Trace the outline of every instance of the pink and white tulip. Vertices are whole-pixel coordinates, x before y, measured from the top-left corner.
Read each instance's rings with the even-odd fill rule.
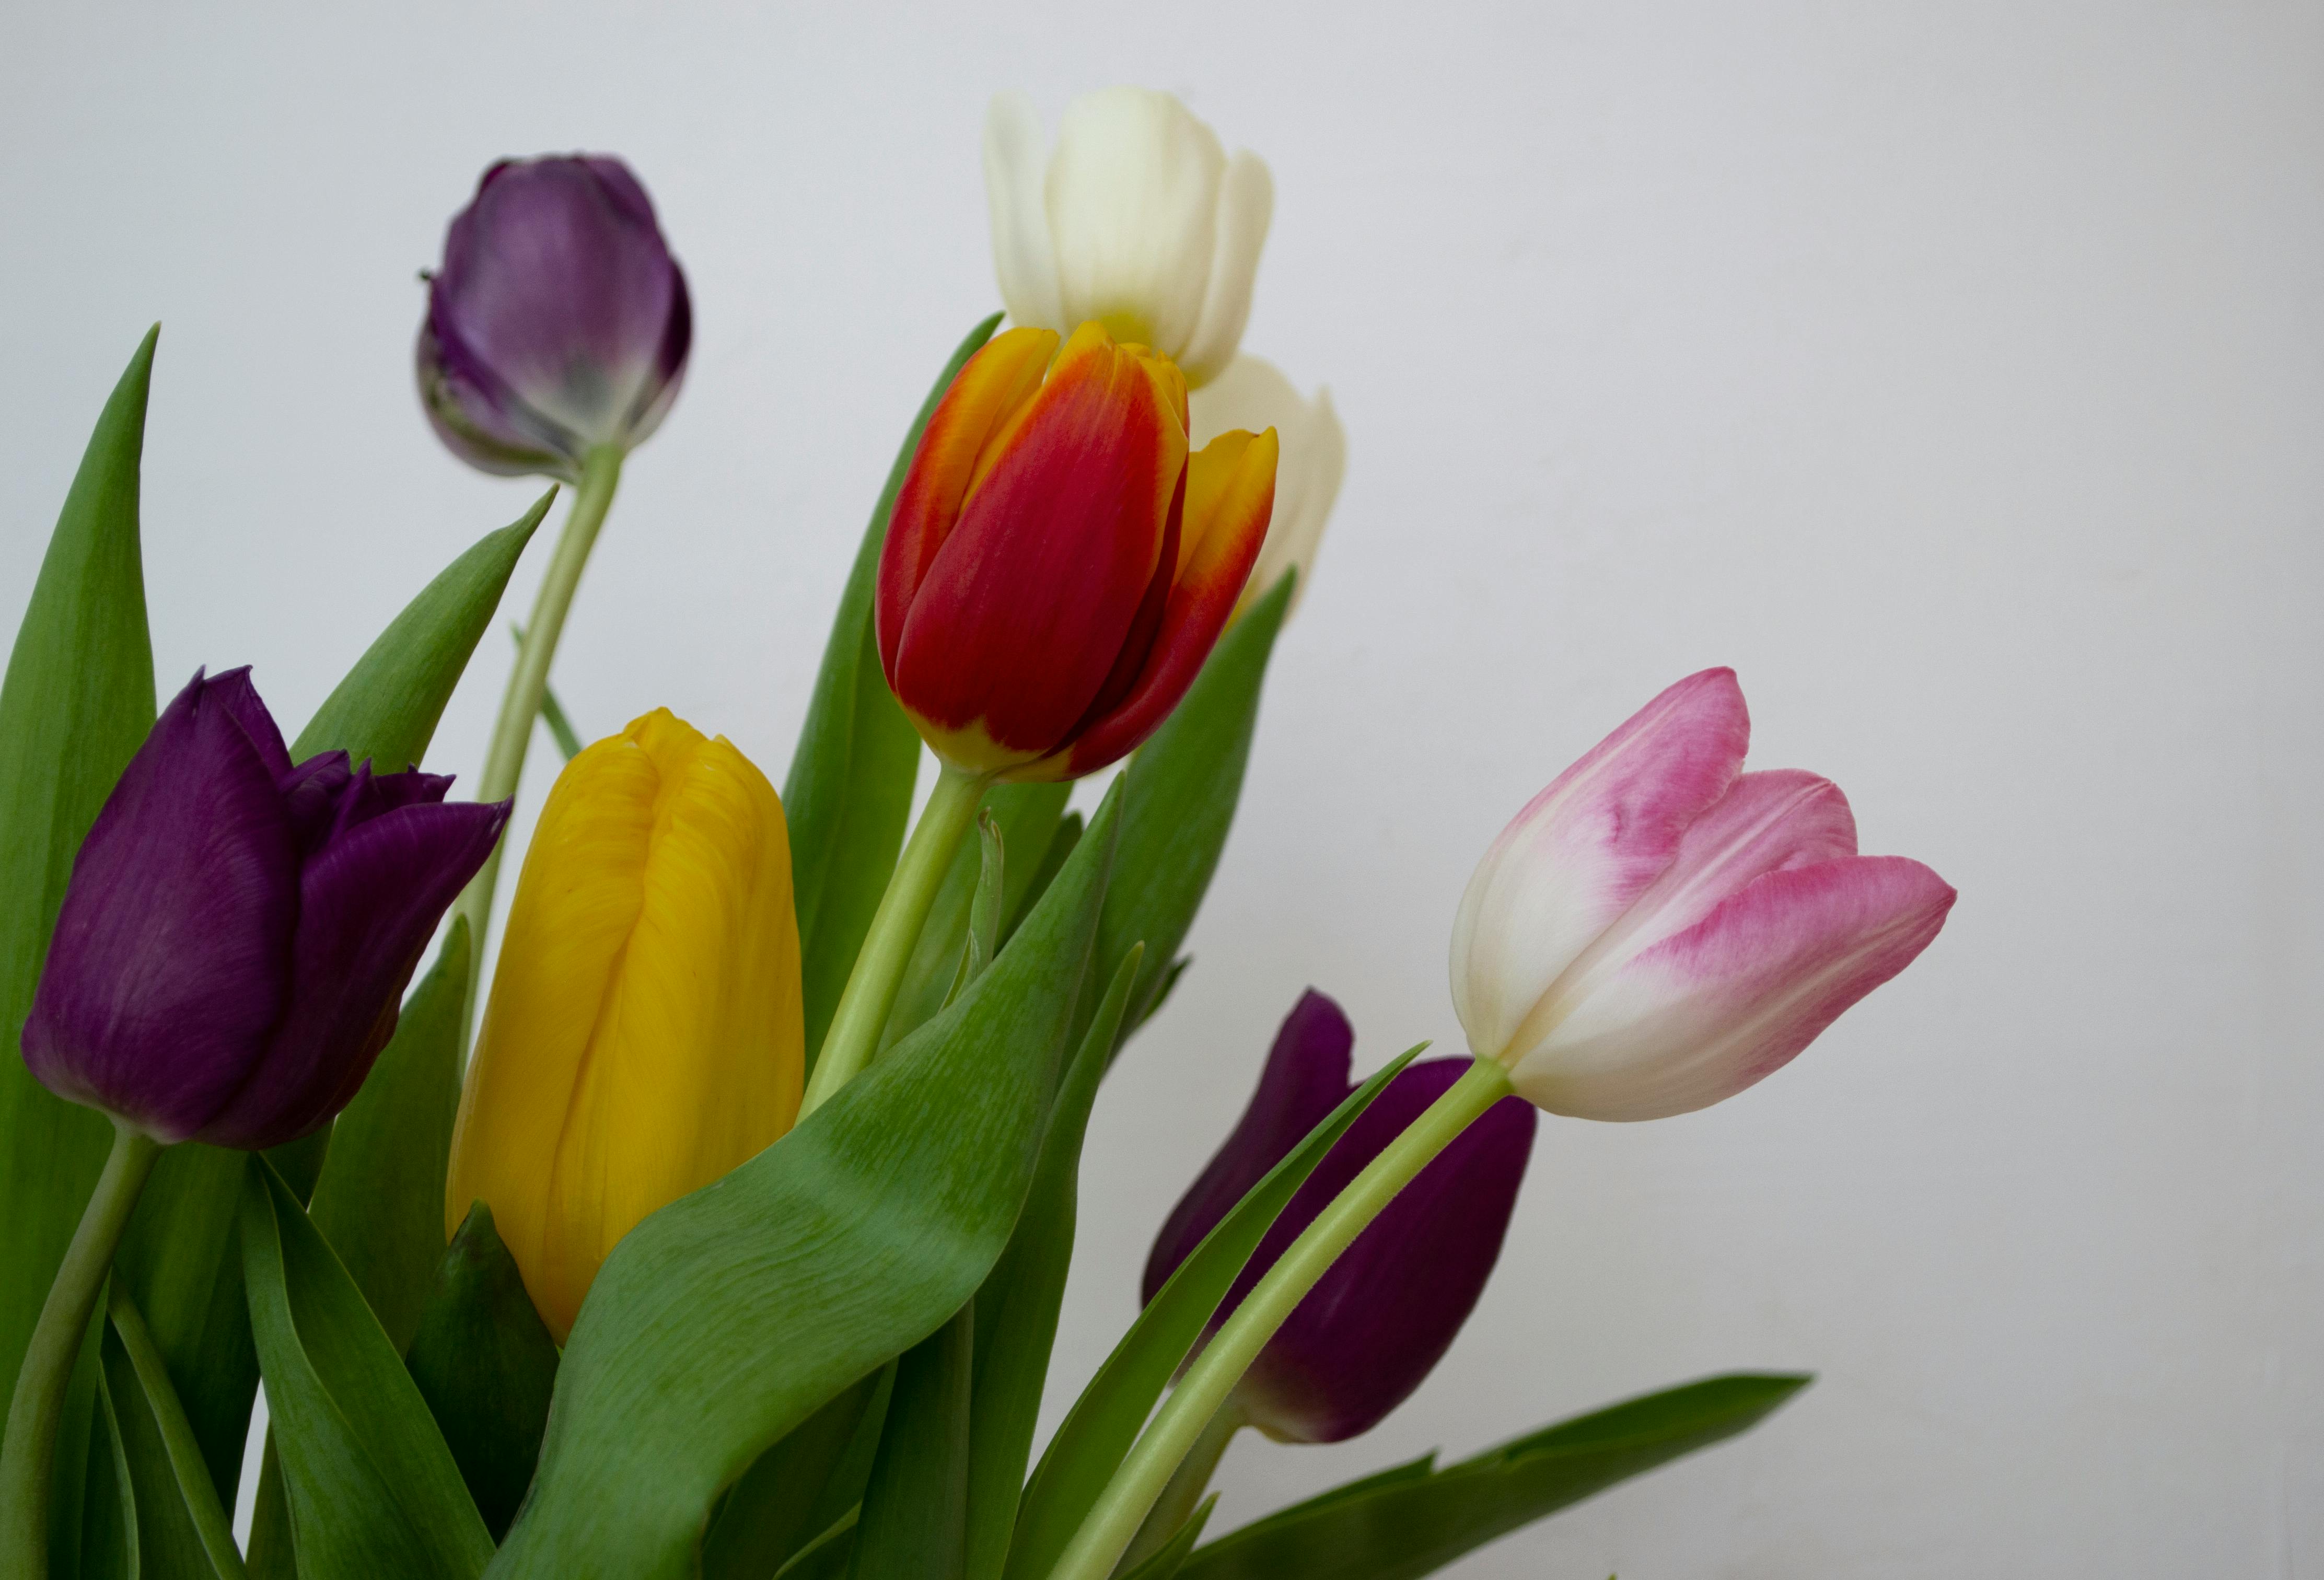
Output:
[[[1554,1113],[1601,1120],[1644,1120],[1690,1112],[1733,1095],[1785,1064],[1845,1010],[1908,965],[1941,929],[1956,892],[1926,865],[1905,858],[1858,855],[1849,805],[1832,782],[1798,771],[1741,772],[1750,724],[1733,671],[1716,668],[1669,687],[1525,807],[1489,848],[1469,882],[1453,930],[1451,960],[1454,1005],[1474,1053],[1503,1064],[1517,1094]]]

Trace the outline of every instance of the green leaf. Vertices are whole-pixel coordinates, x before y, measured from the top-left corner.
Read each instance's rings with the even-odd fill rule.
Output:
[[[1170,1538],[1128,1575],[1124,1580],[1169,1580],[1180,1574],[1201,1536],[1217,1503],[1219,1493],[1211,1493]]]
[[[998,950],[1000,929],[1004,903],[1005,846],[1001,830],[990,809],[980,809],[978,850],[980,857],[979,873],[967,919],[965,945],[954,979],[945,1001],[948,1005],[985,969]]]
[[[1397,1058],[1348,1096],[1238,1203],[1184,1261],[1121,1338],[1053,1437],[1024,1492],[1005,1574],[1011,1580],[1045,1580],[1134,1442],[1154,1405],[1193,1346],[1266,1230],[1335,1141],[1394,1076],[1427,1045],[1422,1044]]]
[[[489,1206],[478,1200],[441,1259],[439,1275],[410,1345],[407,1368],[443,1435],[488,1530],[498,1539],[513,1519],[534,1472],[558,1364],[558,1351],[525,1289],[517,1264],[496,1234]],[[450,1002],[456,1019],[460,1003],[456,993]]]
[[[900,851],[919,760],[920,740],[886,685],[876,646],[873,605],[878,563],[897,494],[935,407],[967,360],[989,339],[1001,315],[996,313],[972,330],[954,351],[905,435],[858,550],[839,604],[782,793],[793,859],[793,888],[801,940],[806,1039],[809,1073]]]
[[[1175,960],[1219,863],[1240,797],[1268,663],[1291,596],[1293,578],[1287,575],[1226,631],[1178,707],[1131,759],[1116,879],[1110,889],[1099,938],[1100,958],[1115,958],[1131,942],[1143,939],[1148,947],[1128,1021],[1133,1030],[1158,1003],[1162,976]]]
[[[860,1502],[881,1436],[896,1371],[892,1363],[840,1393],[757,1460],[724,1500],[704,1542],[702,1580],[765,1580]]]
[[[112,1131],[102,1115],[52,1096],[23,1066],[19,1042],[75,856],[99,808],[156,716],[139,537],[140,460],[157,326],[142,342],[100,415],[51,537],[0,686],[0,1379],[14,1380],[36,1318],[106,1155]]]
[[[1120,798],[1110,795],[1075,855],[1012,947],[951,1007],[857,1077],[786,1136],[721,1180],[651,1215],[613,1250],[584,1306],[567,1346],[534,1491],[493,1566],[495,1576],[567,1576],[581,1571],[645,1580],[688,1575],[712,1501],[763,1452],[847,1387],[931,1334],[970,1299],[1004,1249],[1028,1187],[1111,864]]]
[[[1635,1400],[1551,1427],[1440,1470],[1423,1460],[1321,1495],[1242,1528],[1200,1549],[1179,1572],[1182,1580],[1414,1580],[1501,1536],[1624,1480],[1750,1428],[1808,1383],[1805,1376],[1738,1374],[1707,1380]]]
[[[1089,1114],[1137,975],[1143,948],[1136,945],[1122,957],[1060,1088],[1050,1116],[1034,1179],[1006,1252],[976,1297],[973,1396],[972,1407],[965,1572],[971,1580],[997,1580],[1005,1565],[1045,1384],[1075,1234],[1079,1163]]]
[[[938,1330],[899,1357],[889,1414],[859,1514],[850,1573],[859,1580],[958,1580],[962,1574],[967,1515],[971,1400],[975,1321],[973,1307],[964,1307]]]
[[[351,1280],[278,1174],[262,1159],[251,1160],[238,1224],[252,1326],[260,1355],[301,1580],[366,1580],[382,1575],[463,1578],[479,1575],[492,1554],[493,1542],[416,1385]]]
[[[1021,894],[1013,882],[1009,885],[1010,904],[1013,907],[1001,930],[1000,941],[1003,947],[1040,898],[1077,845],[1083,830],[1083,818],[1078,812],[1066,812],[1058,822],[1038,863],[1032,866]]]
[[[851,1572],[858,1511],[851,1510],[782,1567],[777,1580],[841,1580]]]
[[[244,1571],[230,1525],[160,1354],[134,1304],[116,1282],[112,1290],[103,1357],[104,1382],[136,1527],[140,1580],[241,1580]]]
[[[982,865],[982,841],[964,841],[954,855],[916,943],[881,1039],[883,1053],[923,1025],[945,1006],[959,975]],[[1004,852],[1016,852],[1014,880],[1003,863],[1002,910],[1007,910],[1011,891],[1021,890],[1037,867],[1035,855],[1050,843],[1071,787],[1064,784],[996,785],[985,793],[979,817],[991,816]]]

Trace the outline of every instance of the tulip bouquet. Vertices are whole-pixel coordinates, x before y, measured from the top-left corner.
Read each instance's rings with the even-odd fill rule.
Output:
[[[1307,578],[1344,463],[1337,417],[1239,347],[1272,202],[1268,173],[1161,94],[1121,89],[1076,102],[1052,148],[1021,98],[995,103],[984,150],[1002,300],[936,379],[862,538],[782,789],[728,741],[659,709],[583,748],[548,687],[554,651],[630,453],[671,411],[692,344],[688,286],[635,175],[604,156],[498,163],[451,225],[418,338],[420,404],[453,453],[487,472],[540,475],[573,490],[472,796],[418,764],[551,499],[479,541],[415,596],[288,745],[247,668],[198,672],[156,713],[137,533],[150,335],[102,414],[52,538],[0,690],[0,1019],[18,1052],[0,1059],[0,1376],[14,1379],[0,1458],[0,1567],[8,1576],[836,1576],[1016,1580],[1414,1576],[1619,1480],[1749,1428],[1806,1379],[1737,1373],[1618,1404],[1455,1461],[1400,1465],[1221,1536],[1207,1529],[1222,1451],[1246,1428],[1288,1445],[1363,1434],[1424,1382],[1491,1274],[1543,1112],[1635,1121],[1702,1108],[1768,1076],[1936,936],[1953,892],[1917,862],[1861,855],[1845,798],[1812,774],[1743,771],[1749,721],[1729,670],[1681,679],[1553,780],[1485,852],[1452,922],[1451,989],[1466,1056],[1397,1058],[1359,1081],[1347,1018],[1311,989],[1281,1023],[1247,1110],[1154,1239],[1139,1315],[1036,1456],[1034,1442],[1072,1245],[1084,1128],[1110,1067],[1167,999],[1234,813],[1270,653]],[[568,758],[540,808],[489,972],[485,944],[512,795],[542,719]],[[263,1379],[260,1473],[241,1475]],[[912,821],[924,745],[936,776]]]

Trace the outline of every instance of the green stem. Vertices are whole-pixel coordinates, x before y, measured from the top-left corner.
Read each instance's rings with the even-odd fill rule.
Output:
[[[230,1519],[222,1507],[199,1446],[161,1356],[143,1317],[125,1289],[118,1281],[110,1286],[108,1313],[152,1409],[179,1491],[215,1574],[224,1580],[238,1580],[246,1574],[242,1556],[235,1545]]]
[[[163,1148],[152,1138],[116,1118],[114,1143],[42,1307],[16,1380],[0,1452],[0,1575],[35,1576],[47,1574],[49,1510],[55,1445],[69,1377],[115,1253],[139,1196]]]
[[[1168,1482],[1259,1352],[1326,1270],[1408,1182],[1470,1124],[1511,1091],[1506,1074],[1498,1063],[1480,1058],[1461,1078],[1379,1153],[1323,1211],[1283,1254],[1208,1344],[1109,1482],[1048,1580],[1105,1580]]]
[[[540,716],[551,663],[579,580],[616,492],[625,455],[618,447],[601,446],[587,452],[570,512],[539,590],[475,787],[475,799],[491,802],[512,797],[518,787],[536,720]],[[468,919],[473,966],[481,965],[501,859],[508,841],[500,841],[458,900],[453,914]],[[481,972],[471,969],[462,1044],[472,1028]]]
[[[871,1063],[919,934],[958,846],[971,827],[990,779],[945,766],[880,903],[847,981],[803,1099],[799,1116],[802,1121]]]
[[[1221,1459],[1236,1433],[1248,1424],[1247,1417],[1231,1396],[1206,1425],[1169,1480],[1116,1567],[1116,1574],[1132,1573],[1155,1552],[1167,1544],[1196,1510],[1214,1476]]]

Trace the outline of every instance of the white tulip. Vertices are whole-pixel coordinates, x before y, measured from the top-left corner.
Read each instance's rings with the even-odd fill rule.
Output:
[[[1067,106],[1054,152],[1047,148],[1032,101],[1022,92],[999,94],[988,114],[983,152],[996,267],[1004,302],[1016,323],[1069,334],[1084,321],[1101,321],[1117,339],[1148,345],[1176,361],[1194,387],[1217,376],[1233,361],[1247,319],[1256,271],[1271,215],[1273,185],[1264,162],[1245,150],[1228,158],[1214,133],[1169,93],[1117,87],[1084,96]]]
[[[1273,427],[1280,443],[1272,517],[1268,534],[1241,598],[1245,605],[1271,589],[1287,568],[1298,569],[1293,606],[1305,596],[1314,555],[1346,470],[1346,439],[1327,390],[1320,389],[1312,400],[1302,396],[1288,378],[1271,363],[1247,354],[1239,356],[1213,381],[1189,394],[1192,446],[1197,449],[1222,433],[1238,429],[1257,433]]]

